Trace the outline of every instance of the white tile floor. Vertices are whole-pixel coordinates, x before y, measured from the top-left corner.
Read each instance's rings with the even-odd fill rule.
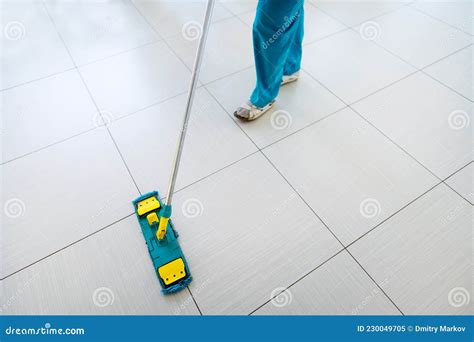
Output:
[[[236,122],[231,113],[251,92],[254,80],[251,29],[256,0],[220,0],[216,8],[178,184],[173,218],[195,279],[188,289],[176,295],[162,297],[130,202],[141,193],[156,189],[165,190],[196,44],[192,34],[203,14],[205,0],[183,1],[118,0],[108,1],[0,0],[2,17],[1,76],[2,147],[0,173],[2,178],[1,285],[1,313],[21,314],[472,314],[473,145],[472,140],[472,5],[465,1],[308,1],[302,80],[283,88],[273,111],[254,123]]]

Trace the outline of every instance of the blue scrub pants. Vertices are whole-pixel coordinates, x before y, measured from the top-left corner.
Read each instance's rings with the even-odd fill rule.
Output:
[[[251,103],[259,107],[263,107],[275,99],[278,94],[283,75],[291,75],[300,69],[302,53],[302,43],[304,32],[304,10],[303,8],[304,0],[259,0],[257,8],[256,17],[253,26],[253,44],[257,78],[256,87],[253,92],[250,99]]]

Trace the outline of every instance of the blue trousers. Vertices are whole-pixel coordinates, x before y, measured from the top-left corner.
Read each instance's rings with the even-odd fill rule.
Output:
[[[259,107],[263,107],[272,101],[277,97],[283,75],[291,75],[300,69],[302,53],[302,44],[304,32],[304,0],[259,0],[255,20],[253,26],[253,45],[257,79],[256,86],[251,96],[250,101],[255,105]]]

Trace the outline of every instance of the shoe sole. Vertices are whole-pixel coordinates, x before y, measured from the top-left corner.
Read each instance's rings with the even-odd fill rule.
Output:
[[[283,81],[281,82],[281,86],[282,86],[292,83],[296,82],[299,78],[300,77],[296,77],[296,78],[285,81]]]
[[[269,110],[272,108],[275,102],[274,100],[271,104],[267,105],[267,107],[263,110],[260,113],[260,114],[252,118],[247,118],[237,115],[235,111],[234,113],[234,116],[243,121],[253,121],[259,118]]]

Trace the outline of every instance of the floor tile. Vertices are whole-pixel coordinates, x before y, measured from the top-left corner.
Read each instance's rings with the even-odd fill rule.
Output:
[[[306,1],[305,6],[304,20],[305,20],[304,36],[303,45],[307,44],[345,29],[347,27],[312,5],[307,2]],[[256,11],[252,11],[239,15],[239,16],[250,28],[252,27]]]
[[[407,6],[395,12],[380,17],[370,22],[362,24],[358,29],[362,35],[370,33],[370,29],[375,29],[376,33],[371,36],[371,39],[403,59],[418,68],[422,68],[464,47],[467,47],[471,42],[471,36],[460,31],[445,24]]]
[[[211,24],[201,69],[200,78],[202,82],[207,83],[235,72],[245,69],[253,64],[252,34],[250,28],[234,17]],[[196,39],[191,40],[188,36],[180,34],[172,38],[167,39],[171,47],[190,69],[193,66],[198,42]]]
[[[220,3],[230,11],[234,14],[236,15],[244,13],[244,12],[255,11],[257,6],[258,0],[220,0]]]
[[[2,106],[3,121],[2,138],[3,145],[2,152],[2,162],[8,161],[95,127],[101,123],[99,115],[85,87],[76,70],[72,70],[61,74],[33,82],[1,92],[0,99]]]
[[[184,92],[188,89],[188,85],[190,78],[190,72],[163,42],[149,45],[82,67],[80,71],[100,110],[108,113],[111,118],[116,119]]]
[[[45,0],[48,10],[61,36],[64,40],[76,64],[80,65],[88,63],[152,42],[159,39],[152,29],[129,1],[122,0],[107,2],[85,0],[77,2],[57,0]]]
[[[469,34],[474,34],[472,23],[473,11],[473,7],[471,1],[459,1],[455,0],[439,1],[430,1],[424,0],[422,1],[415,1],[411,6],[450,25],[451,25]]]
[[[37,315],[77,314],[82,315],[148,315],[199,314],[194,303],[187,290],[165,297],[160,291],[160,286],[155,273],[137,221],[133,215],[78,243],[4,280],[2,285],[3,289],[1,312],[6,314]]]
[[[303,62],[303,68],[345,101],[350,104],[400,79],[415,70],[410,66],[371,42],[365,40],[359,35],[352,31],[345,31],[306,46]]]
[[[142,193],[159,188],[162,197],[166,194],[177,141],[183,119],[186,100],[187,96],[183,95],[117,121],[111,125],[111,131]],[[206,90],[200,88],[196,94],[187,134],[176,190],[192,183],[256,151],[256,147],[233,122]]]
[[[280,294],[254,313],[257,315],[399,315],[400,313],[384,294],[347,252],[343,251],[291,287]]]
[[[474,100],[473,72],[474,58],[474,47],[472,46],[460,51],[424,69],[425,72],[449,87],[453,89],[471,100]]]
[[[182,247],[185,252],[193,274],[194,280],[190,288],[203,314],[247,314],[269,299],[271,291],[280,286],[287,286],[332,256],[342,247],[262,155],[258,153],[247,158],[176,194],[175,200],[174,223],[180,233]]]
[[[389,296],[406,315],[440,315],[472,314],[472,304],[468,301],[472,293],[472,225],[473,209],[469,204],[442,183],[349,248],[350,251],[381,286]]]
[[[306,73],[302,72],[300,81],[286,85],[282,88],[273,108],[257,121],[245,122],[235,119],[242,128],[257,145],[261,148],[280,139],[329,114],[344,107],[345,105]],[[255,85],[255,72],[254,67],[212,83],[206,86],[223,106],[230,115],[236,108],[246,101]]]
[[[446,183],[450,186],[460,194],[472,204],[474,204],[474,187],[473,182],[474,176],[473,178],[474,172],[474,164],[471,162],[470,164],[459,171],[448,179],[447,179]]]
[[[436,184],[436,179],[366,122],[349,109],[344,110],[265,149],[264,152],[313,209],[345,245],[357,238]]]
[[[41,1],[19,1],[7,0],[2,2],[2,30],[1,41],[2,51],[0,58],[2,73],[0,80],[0,90],[70,69],[74,66],[72,61],[45,9]]]
[[[353,26],[375,17],[395,10],[401,7],[404,3],[401,1],[326,1],[319,1],[313,0],[312,3],[330,15],[349,26]]]
[[[168,38],[181,33],[186,30],[186,28],[190,29],[194,27],[196,29],[196,33],[200,31],[205,12],[206,5],[206,1],[202,0],[162,0],[158,1],[152,0],[134,0],[133,2],[141,13],[146,17],[148,21],[161,36]],[[217,1],[213,11],[212,18],[213,22],[228,18],[234,15]]]
[[[138,193],[110,137],[103,127],[92,131],[1,166],[3,177],[2,206],[4,210],[2,245],[2,265],[1,276],[3,277],[109,224],[133,211],[130,202]]]
[[[472,133],[470,126],[472,119],[472,103],[422,73],[417,73],[378,93],[367,98],[353,106],[357,111],[439,177],[445,178],[471,161],[473,148]]]

